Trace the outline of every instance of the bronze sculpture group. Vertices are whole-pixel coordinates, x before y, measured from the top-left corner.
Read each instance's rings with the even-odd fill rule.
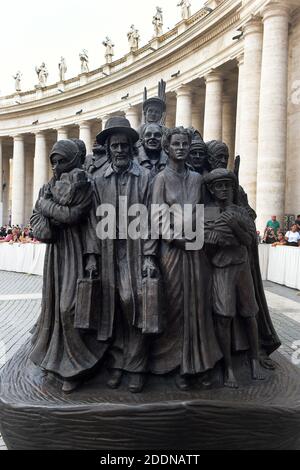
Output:
[[[238,181],[238,158],[234,172],[227,170],[229,156],[227,146],[219,141],[204,142],[198,130],[179,127],[168,129],[164,126],[165,88],[161,81],[158,97],[147,99],[147,91],[144,96],[144,122],[136,132],[124,117],[114,117],[108,120],[104,130],[98,134],[92,155],[87,155],[80,141],[62,140],[55,144],[50,155],[54,177],[41,189],[31,221],[36,238],[48,244],[45,262],[42,312],[33,334],[31,360],[38,366],[61,379],[63,392],[71,392],[89,377],[105,367],[110,371],[108,386],[116,389],[127,374],[129,390],[134,393],[141,392],[148,376],[174,374],[178,389],[189,390],[192,377],[205,377],[221,364],[224,374],[224,385],[231,388],[239,387],[231,356],[241,351],[248,351],[252,380],[264,380],[263,368],[274,368],[269,356],[280,344],[268,312],[259,269],[254,212],[248,205],[247,198]],[[126,198],[128,206],[139,204],[149,207],[154,204],[170,207],[175,204],[182,208],[189,204],[195,211],[197,205],[204,204],[204,247],[191,251],[187,249],[188,236],[176,237],[172,220],[169,236],[148,239],[123,237],[120,221],[124,215],[119,198]],[[98,208],[108,205],[114,207],[116,214],[115,236],[98,238],[97,227],[104,215]]]

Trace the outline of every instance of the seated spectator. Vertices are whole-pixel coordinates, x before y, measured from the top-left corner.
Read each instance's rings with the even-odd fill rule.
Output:
[[[277,220],[277,219],[276,215],[274,215],[270,218],[272,219],[268,221],[266,226],[265,233],[266,234],[267,227],[268,228],[272,228],[274,231],[276,237],[278,232],[280,228],[280,224]]]
[[[17,227],[13,228],[12,232],[13,238],[11,242],[16,243],[20,242],[19,241],[19,240],[21,233],[20,229],[17,225]]]
[[[277,242],[277,238],[275,234],[274,229],[270,228],[266,228],[265,233],[263,240],[263,243],[268,244],[272,244]]]
[[[300,231],[300,214],[298,215],[297,216],[297,217],[295,221],[296,226],[297,225],[299,233]]]
[[[256,232],[257,236],[257,244],[261,244],[262,242],[262,238],[260,234],[260,231],[258,231]]]
[[[26,230],[23,230],[19,238],[20,243],[26,243],[31,242],[31,237],[30,239],[28,230],[24,229]]]
[[[7,232],[7,234],[5,238],[1,240],[0,239],[0,243],[9,242],[13,241],[14,235],[13,237],[13,232],[10,228]]]
[[[274,247],[279,246],[283,246],[287,244],[287,242],[285,238],[283,233],[282,232],[278,232],[277,239],[279,240],[271,245]]]
[[[3,227],[1,227],[0,232],[0,239],[2,239],[6,237],[7,233],[6,229],[3,225]]]
[[[298,226],[295,224],[293,224],[290,231],[287,232],[285,238],[286,241],[288,246],[293,246],[297,247],[300,246],[300,234],[298,230]]]

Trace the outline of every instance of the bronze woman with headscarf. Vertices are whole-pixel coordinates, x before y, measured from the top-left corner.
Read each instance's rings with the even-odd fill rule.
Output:
[[[31,221],[35,236],[40,240],[48,243],[45,260],[42,307],[40,318],[32,339],[33,347],[31,354],[31,360],[37,365],[49,372],[56,374],[63,382],[62,389],[66,392],[72,391],[80,382],[82,377],[95,366],[102,357],[105,351],[106,345],[97,341],[95,333],[85,334],[74,326],[75,308],[77,280],[84,277],[84,269],[81,227],[89,211],[92,201],[91,197],[92,189],[86,173],[81,169],[82,165],[81,156],[77,145],[69,140],[61,140],[55,144],[51,152],[50,157],[54,176],[48,184],[44,185],[40,191]]]

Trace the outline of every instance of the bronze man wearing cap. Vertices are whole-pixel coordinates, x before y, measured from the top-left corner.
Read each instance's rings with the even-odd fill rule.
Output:
[[[110,163],[105,173],[101,176],[95,179],[95,203],[94,214],[100,205],[108,204],[116,209],[116,238],[99,239],[96,235],[96,225],[99,219],[95,220],[93,229],[87,239],[86,254],[88,255],[86,267],[87,271],[96,270],[98,257],[100,277],[102,281],[102,292],[101,319],[98,334],[99,341],[111,341],[108,356],[108,365],[111,370],[111,375],[108,385],[112,388],[116,388],[120,385],[124,371],[129,374],[129,390],[134,393],[140,392],[143,387],[148,364],[148,344],[146,336],[142,334],[142,314],[141,310],[142,300],[142,272],[150,272],[154,275],[156,271],[156,266],[153,260],[151,248],[152,244],[146,240],[122,237],[119,222],[119,216],[124,216],[125,212],[120,206],[120,197],[126,198],[127,208],[135,204],[142,204],[147,205],[149,194],[149,173],[133,161],[134,154],[133,146],[139,139],[138,133],[130,127],[129,121],[122,117],[113,117],[107,121],[106,128],[96,137],[99,145],[106,145]]]
[[[248,248],[255,244],[256,234],[256,228],[246,209],[235,204],[238,187],[237,179],[234,173],[225,169],[219,168],[204,177],[205,182],[214,199],[214,206],[206,208],[205,239],[206,244],[212,253],[211,260],[213,267],[213,308],[216,319],[216,325],[219,342],[224,356],[225,371],[224,376],[224,385],[231,388],[237,388],[238,384],[234,373],[232,359],[232,323],[237,315],[242,319],[248,342],[247,348],[250,353],[252,376],[253,380],[260,380],[264,378],[260,370],[259,361],[259,342],[256,316],[259,310],[256,300],[248,253]]]
[[[149,124],[156,124],[161,127],[163,134],[166,128],[163,125],[163,116],[166,109],[166,104],[161,98],[157,97],[153,97],[148,99],[144,101],[143,106],[144,119],[144,123],[138,130],[139,136],[140,134],[140,138],[144,132],[145,127]]]
[[[162,142],[163,134],[162,127],[155,123],[144,125],[144,129],[141,135],[141,141],[142,145],[138,148],[139,152],[138,156],[136,160],[140,165],[149,170],[152,178],[166,167],[167,162],[168,158],[166,153],[162,148]]]

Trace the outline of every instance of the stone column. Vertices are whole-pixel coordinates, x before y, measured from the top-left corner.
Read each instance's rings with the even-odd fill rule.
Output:
[[[24,141],[24,135],[14,135],[13,160],[13,170],[12,193],[12,225],[20,225],[25,223],[24,217],[25,201],[25,164]]]
[[[34,168],[33,173],[34,177],[33,182],[33,203],[34,205],[38,197],[39,191],[43,185],[48,182],[49,168],[49,164],[47,152],[46,137],[44,132],[40,131],[35,134],[35,143],[34,164]]]
[[[288,7],[281,2],[270,2],[263,11],[264,31],[260,99],[259,121],[258,167],[257,178],[257,197],[258,229],[262,230],[272,214],[277,216],[279,220],[283,219],[285,204],[285,181],[287,138],[287,93],[288,71],[288,47],[289,13]]]
[[[9,189],[10,183],[9,185],[10,179],[10,162],[9,158],[4,158],[2,159],[3,179],[3,184],[5,184],[5,187],[2,194],[3,194],[3,224],[8,224],[9,220]]]
[[[37,200],[33,200],[34,194],[33,188],[34,180],[34,156],[35,152],[33,146],[28,147],[26,144],[25,151],[25,222],[28,223],[32,214],[32,209]],[[47,171],[48,169],[48,163],[47,165]],[[49,179],[47,176],[47,182]]]
[[[260,18],[254,18],[244,26],[244,72],[245,79],[243,85],[242,112],[240,118],[240,154],[241,158],[240,175],[240,183],[244,188],[248,195],[249,203],[255,210],[256,206],[256,193],[257,171],[258,135],[259,109],[261,74],[262,52],[263,39],[262,22]]]
[[[65,127],[61,127],[56,129],[57,133],[57,141],[62,140],[68,139],[68,129]]]
[[[107,122],[110,117],[110,115],[105,115],[100,118],[102,122],[102,130],[104,130]]]
[[[182,85],[179,89],[176,90],[177,99],[176,112],[176,126],[182,126],[186,128],[192,126],[192,90],[190,86],[186,85]]]
[[[237,97],[236,120],[236,126],[235,149],[235,155],[240,155],[240,130],[241,118],[242,102],[243,90],[243,86],[244,80],[243,82],[244,62],[244,56],[242,53],[237,59],[237,63],[239,72],[238,77],[238,88]]]
[[[288,148],[287,153],[286,190],[285,213],[298,215],[300,212],[300,162],[299,154],[300,144],[300,134],[299,130],[300,114],[300,9],[297,14],[293,15],[291,33],[291,62],[290,66],[291,74],[289,79],[290,83],[290,96],[288,114]]]
[[[223,98],[222,121],[222,141],[225,142],[228,147],[229,151],[229,167],[233,168],[234,155],[235,139],[235,101],[232,96],[228,95],[224,95]]]
[[[223,83],[223,77],[221,73],[215,72],[211,72],[205,77],[206,83],[205,117],[204,118],[204,141],[217,140],[222,140],[222,105]]]
[[[196,128],[203,136],[204,118],[204,99],[201,95],[195,94],[193,98],[192,113],[192,127]]]
[[[140,127],[141,123],[141,121],[138,110],[136,106],[129,106],[125,111],[125,115],[126,119],[128,119],[130,123],[132,128],[136,130]]]
[[[167,109],[166,116],[165,125],[167,128],[171,128],[175,127],[176,119],[176,101],[174,101],[174,103],[172,99],[172,103],[167,103]]]
[[[0,228],[3,224],[3,151],[2,140],[0,137]]]
[[[87,121],[85,121],[79,124],[79,139],[83,140],[86,146],[87,152],[87,154],[90,154],[92,151],[93,141],[92,143],[91,127],[91,123]]]

